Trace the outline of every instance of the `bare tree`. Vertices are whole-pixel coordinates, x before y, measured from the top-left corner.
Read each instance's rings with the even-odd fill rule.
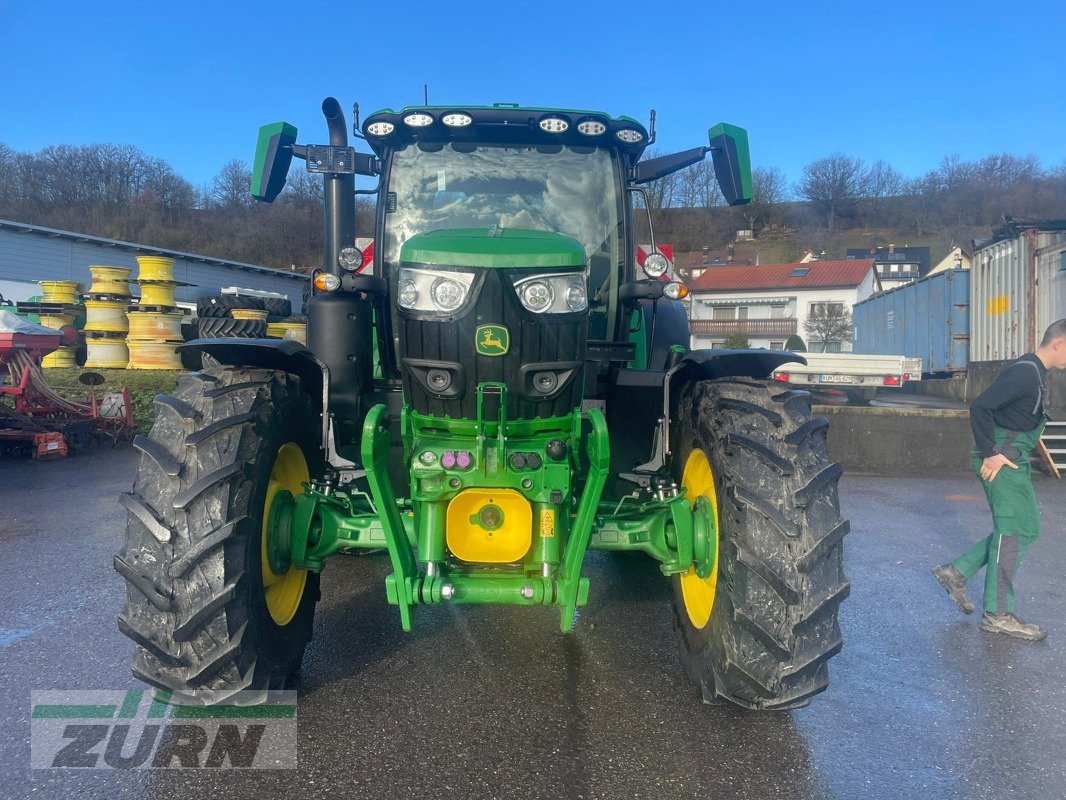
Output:
[[[7,215],[11,213],[7,209],[13,209],[21,198],[18,162],[18,153],[12,148],[0,141],[0,209]]]
[[[906,181],[905,176],[899,171],[883,160],[878,160],[870,167],[865,176],[865,196],[873,198],[886,198],[900,195],[903,191]]]
[[[196,193],[192,185],[184,178],[176,173],[170,164],[161,159],[151,158],[144,163],[144,184],[143,191],[151,194],[161,209],[172,212],[193,207],[196,201]]]
[[[866,172],[862,160],[838,153],[812,162],[805,167],[802,179],[796,188],[796,193],[801,197],[808,200],[818,209],[826,223],[828,230],[832,232],[838,217],[851,208],[856,198],[863,194]]]
[[[713,163],[707,159],[692,165],[677,173],[675,197],[677,206],[689,208],[706,207],[715,207],[720,205],[725,201],[717,182],[713,168]]]
[[[811,311],[804,323],[804,330],[810,343],[819,343],[823,352],[829,343],[851,341],[853,337],[853,327],[852,314],[842,303],[825,301],[813,304]]]
[[[233,159],[225,164],[212,181],[211,199],[219,206],[225,209],[232,209],[249,206],[252,202],[250,191],[251,172],[247,163],[239,159]]]
[[[761,167],[752,171],[752,198],[750,203],[741,207],[750,228],[754,231],[773,222],[776,207],[788,197],[787,183],[784,173],[776,167],[767,168]]]
[[[320,211],[323,200],[323,179],[320,174],[310,173],[301,168],[294,167],[289,171],[285,187],[280,199],[284,202],[302,208],[311,208]]]

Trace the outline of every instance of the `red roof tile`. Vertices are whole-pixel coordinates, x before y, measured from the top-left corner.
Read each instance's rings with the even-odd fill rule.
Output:
[[[874,267],[873,259],[853,259],[838,261],[818,261],[806,263],[770,264],[754,266],[710,266],[690,284],[690,291],[697,292],[748,290],[776,290],[789,288],[848,287],[860,285]],[[793,271],[808,268],[806,275],[793,277]]]

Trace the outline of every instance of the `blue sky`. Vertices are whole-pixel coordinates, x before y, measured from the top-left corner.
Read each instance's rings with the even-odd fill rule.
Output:
[[[748,2],[537,2],[237,3],[49,2],[0,0],[0,140],[21,151],[58,143],[123,142],[166,159],[197,185],[205,184],[224,162],[236,157],[251,161],[258,125],[284,118],[300,127],[302,142],[325,140],[318,103],[331,93],[347,108],[358,99],[364,112],[420,102],[427,81],[432,103],[477,104],[508,100],[532,105],[589,108],[646,119],[649,108],[658,110],[659,148],[672,151],[704,143],[707,126],[725,120],[749,128],[754,165],[779,166],[794,181],[806,162],[839,150],[872,161],[882,157],[909,175],[921,174],[951,152],[969,158],[1006,151],[1061,165],[1066,159],[1066,7],[1060,2]]]

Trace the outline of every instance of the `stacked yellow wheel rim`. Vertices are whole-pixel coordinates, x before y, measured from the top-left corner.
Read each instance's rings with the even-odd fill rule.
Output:
[[[90,332],[102,332],[124,334],[128,329],[127,309],[129,301],[121,299],[89,299],[85,301],[86,311],[86,320],[85,331]]]
[[[230,310],[230,315],[233,319],[246,320],[253,320],[266,321],[268,317],[268,312],[264,310],[235,308]]]
[[[179,342],[183,341],[180,327],[183,313],[179,310],[163,312],[138,309],[131,309],[128,315],[129,328],[127,337],[129,340],[166,342],[170,341]]]
[[[120,334],[112,334],[104,332],[86,331],[87,357],[85,364],[86,368],[108,369],[106,368],[121,369],[127,367],[129,359],[129,352],[127,344]]]
[[[140,305],[172,308],[176,307],[175,290],[177,283],[174,279],[174,259],[157,256],[136,256],[139,267],[137,282],[141,290]]]
[[[101,265],[92,265],[88,268],[92,276],[92,281],[89,291],[90,297],[105,295],[111,297],[129,297],[129,280],[132,270],[121,267]]]
[[[138,280],[141,290],[140,304],[149,306],[175,307],[175,290],[177,283],[173,281],[154,281]]]
[[[128,361],[128,350],[125,339],[128,328],[127,310],[130,300],[129,280],[132,270],[123,267],[103,265],[90,265],[92,280],[86,305],[86,317],[85,334],[87,349],[87,358],[85,364],[86,368],[126,368]]]
[[[87,312],[85,332],[87,351],[86,368],[126,368],[129,356],[125,336],[128,329],[127,306],[128,299],[90,299],[85,302]],[[107,294],[97,296],[108,298]]]
[[[126,341],[129,351],[128,369],[181,369],[181,363],[175,347],[183,341],[180,327],[183,313],[179,310],[167,311],[158,311],[131,306],[128,316],[129,322],[129,330]]]
[[[279,322],[277,323],[268,323],[267,328],[267,336],[270,338],[294,340],[306,345],[306,323],[286,322]]]
[[[129,351],[128,369],[176,370],[181,368],[181,361],[175,347],[183,341],[181,330],[182,312],[176,306],[174,294],[177,284],[173,278],[174,259],[156,256],[137,256],[139,270],[137,280],[141,292],[140,303],[129,308],[126,343]]]
[[[127,339],[129,354],[128,369],[158,370],[181,370],[181,361],[176,349],[179,342],[163,342],[141,341]]]
[[[49,281],[39,281],[42,296],[41,303],[45,305],[51,305],[56,307],[55,313],[41,313],[40,324],[58,330],[74,324],[78,302],[78,282],[73,280]],[[76,366],[76,345],[65,345],[44,356],[41,362],[42,366],[48,368],[71,368]]]
[[[77,304],[78,300],[77,296],[78,282],[73,280],[51,281],[39,281],[43,303],[49,303],[71,305]]]
[[[48,368],[71,368],[76,366],[75,346],[63,346],[42,357],[41,366]],[[73,325],[75,315],[69,314],[57,314],[51,315],[41,314],[40,319],[40,325],[60,331],[64,327]]]
[[[174,259],[160,256],[137,256],[136,260],[139,266],[138,281],[174,281]]]

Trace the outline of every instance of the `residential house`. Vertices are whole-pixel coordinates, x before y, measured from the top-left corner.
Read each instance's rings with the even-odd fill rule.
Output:
[[[850,311],[854,304],[872,295],[876,288],[875,263],[871,258],[752,266],[711,266],[690,284],[692,348],[720,347],[730,333],[742,333],[753,347],[784,349],[788,337],[797,333],[811,351],[847,352],[852,349],[850,341],[810,342],[804,324],[815,309],[822,306]]]
[[[964,248],[959,245],[953,245],[949,252],[929,273],[930,275],[957,268],[966,269],[970,269],[971,265],[971,256]]]
[[[723,248],[715,248],[705,247],[697,251],[676,253],[673,261],[681,277],[688,280],[694,280],[709,268],[724,265],[757,265],[759,261],[758,248],[754,245],[738,245],[732,244]]]
[[[890,244],[886,247],[848,248],[845,255],[849,259],[874,259],[878,276],[882,288],[886,290],[909,283],[928,274],[931,268],[931,249],[927,247],[898,246]]]

